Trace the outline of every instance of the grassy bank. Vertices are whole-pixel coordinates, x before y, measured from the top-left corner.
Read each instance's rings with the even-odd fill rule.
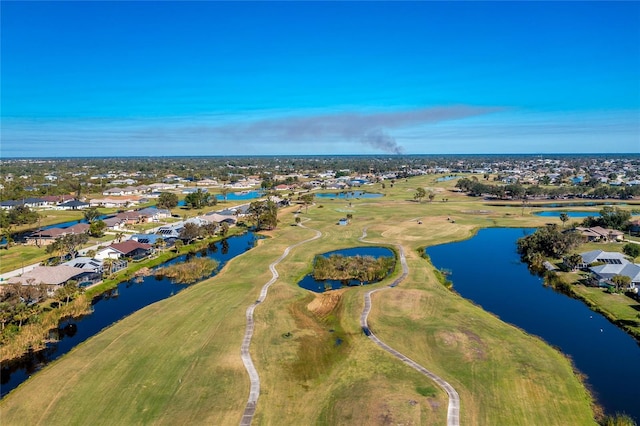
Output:
[[[640,303],[637,301],[623,294],[607,292],[605,288],[587,286],[582,284],[581,274],[575,273],[557,273],[558,278],[570,285],[564,287],[571,291],[570,295],[582,301],[594,311],[602,314],[610,321],[622,329],[633,337],[640,343]]]
[[[366,288],[358,287],[316,295],[298,287],[297,282],[309,269],[315,255],[337,249],[365,245],[357,241],[367,227],[368,239],[384,245],[402,244],[411,272],[401,286],[375,293],[369,323],[377,336],[450,382],[462,396],[461,424],[515,425],[520,424],[577,425],[594,424],[590,396],[565,357],[539,339],[507,324],[445,288],[437,279],[431,265],[417,254],[420,247],[468,238],[477,229],[488,226],[537,226],[546,220],[508,207],[487,207],[482,202],[448,190],[455,182],[436,183],[432,175],[369,189],[385,193],[382,199],[338,200],[320,199],[302,215],[306,225],[323,232],[321,239],[295,248],[277,267],[279,277],[255,312],[256,325],[251,350],[262,384],[254,424],[443,424],[446,420],[447,395],[432,382],[372,344],[361,332],[359,320]],[[117,422],[121,424],[238,424],[248,396],[249,381],[239,356],[245,325],[245,311],[271,276],[269,266],[287,247],[313,235],[311,230],[293,226],[293,207],[280,212],[281,224],[253,249],[229,262],[218,275],[131,315],[72,350],[69,354],[45,368],[0,401],[4,424],[64,424]],[[433,202],[416,203],[412,199],[416,186],[432,189],[438,195]],[[351,224],[340,228],[334,224],[347,213],[354,215]],[[385,286],[398,277],[399,271],[375,286]]]

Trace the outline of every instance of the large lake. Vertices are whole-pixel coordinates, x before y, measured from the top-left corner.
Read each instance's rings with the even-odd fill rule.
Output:
[[[529,333],[540,337],[572,358],[576,368],[587,376],[587,382],[607,414],[626,412],[640,422],[640,405],[638,401],[638,386],[640,382],[640,348],[634,339],[612,324],[604,317],[592,311],[583,303],[544,286],[541,278],[531,274],[516,252],[516,240],[534,230],[518,228],[494,228],[480,230],[477,235],[468,240],[431,247],[426,250],[436,268],[451,271],[450,279],[458,293],[480,305],[486,310],[499,316],[503,321],[516,325]]]
[[[153,276],[142,277],[139,281],[133,280],[119,284],[116,289],[101,295],[93,300],[93,312],[84,317],[63,322],[55,333],[60,340],[48,345],[46,349],[30,354],[15,362],[3,363],[1,371],[1,398],[49,362],[67,353],[74,347],[112,324],[146,306],[169,297],[188,286],[175,284],[168,278],[157,279]],[[257,236],[252,233],[246,233],[242,235],[230,237],[211,245],[195,255],[200,256],[207,256],[218,261],[219,265],[214,275],[231,259],[254,247]],[[182,255],[159,266],[165,266],[186,260],[189,255]]]

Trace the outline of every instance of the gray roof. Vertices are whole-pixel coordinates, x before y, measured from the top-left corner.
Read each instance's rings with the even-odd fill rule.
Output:
[[[602,278],[609,279],[616,275],[620,275],[629,277],[633,283],[640,283],[640,265],[630,263],[624,264],[610,264],[600,265],[589,269],[596,274]]]
[[[629,263],[623,254],[615,252],[606,252],[602,250],[595,250],[587,252],[580,254],[585,264],[589,264],[597,261],[601,261],[607,263]]]
[[[87,257],[78,257],[62,264],[69,266],[86,270],[96,271],[102,268],[103,261],[98,259]]]
[[[80,207],[89,206],[89,203],[84,202],[76,200],[72,200],[58,205],[61,207]]]

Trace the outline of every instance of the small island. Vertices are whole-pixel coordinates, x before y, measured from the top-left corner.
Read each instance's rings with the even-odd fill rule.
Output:
[[[219,264],[216,260],[204,257],[195,257],[187,261],[160,268],[155,271],[155,277],[165,277],[170,278],[173,282],[181,284],[192,284],[211,275],[218,266]]]
[[[395,258],[383,256],[377,258],[370,256],[346,256],[334,254],[328,257],[322,256],[318,256],[315,261],[313,271],[313,278],[316,280],[334,280],[347,281],[356,280],[362,283],[376,281],[383,279],[392,271],[395,266]]]

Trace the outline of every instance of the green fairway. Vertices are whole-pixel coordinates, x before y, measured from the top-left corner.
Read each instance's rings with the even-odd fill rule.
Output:
[[[319,199],[301,216],[307,229],[293,226],[296,206],[281,210],[279,226],[255,248],[228,263],[220,274],[133,314],[94,337],[32,377],[0,402],[3,425],[138,424],[238,424],[249,394],[249,380],[239,355],[245,327],[245,311],[257,298],[261,287],[272,278],[268,267],[287,247],[311,237],[317,228],[323,237],[295,248],[277,267],[280,276],[270,289],[267,299],[255,309],[255,330],[250,350],[262,383],[254,424],[274,425],[341,424],[446,424],[447,395],[431,381],[377,347],[363,334],[359,324],[364,292],[374,287],[356,287],[316,295],[297,287],[297,282],[310,271],[314,255],[340,248],[366,245],[358,241],[366,227],[369,240],[385,245],[403,245],[410,273],[400,286],[375,293],[369,323],[379,338],[451,383],[461,397],[461,424],[516,425],[520,424],[571,425],[594,424],[589,394],[574,373],[569,361],[542,341],[504,323],[444,287],[436,279],[431,265],[417,253],[424,246],[467,238],[482,226],[538,226],[548,221],[520,208],[485,206],[482,201],[451,191],[456,181],[436,183],[433,175],[371,187],[386,196],[376,199],[343,200]],[[418,186],[437,193],[434,201],[413,202],[413,194]],[[350,224],[342,227],[335,223],[349,212],[354,216]],[[377,287],[387,285],[400,274],[399,269]]]

